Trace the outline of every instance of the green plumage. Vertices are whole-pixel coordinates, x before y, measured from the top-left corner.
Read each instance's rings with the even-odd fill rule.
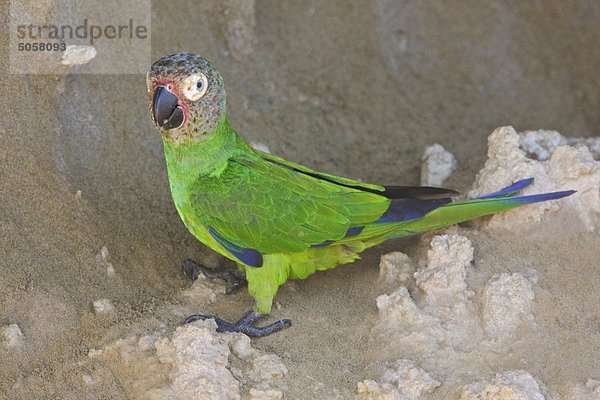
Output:
[[[148,76],[149,91],[153,99],[153,116],[162,134],[171,191],[175,205],[185,225],[196,238],[224,256],[234,260],[245,271],[249,292],[255,298],[255,309],[261,313],[270,313],[273,299],[279,287],[289,278],[302,279],[319,270],[324,270],[356,260],[360,252],[387,239],[417,234],[536,201],[562,197],[571,193],[563,192],[550,197],[510,197],[511,192],[490,198],[451,202],[449,198],[439,201],[439,193],[449,196],[450,191],[434,189],[397,188],[401,195],[390,196],[382,186],[363,183],[318,172],[249,147],[229,126],[225,111],[225,93],[220,75],[207,61],[197,56],[183,53],[161,59],[154,64]],[[181,83],[206,76],[205,94]],[[156,100],[157,86],[168,87],[171,94]],[[185,117],[180,126],[176,111],[179,107]]]
[[[361,226],[377,220],[388,207],[390,200],[380,195],[338,185],[303,174],[269,161],[272,156],[255,150],[246,145],[229,126],[224,116],[210,140],[187,146],[173,146],[166,139],[164,145],[170,184],[175,205],[187,228],[201,241],[223,255],[239,263],[238,259],[210,235],[208,227],[213,228],[237,246],[254,249],[265,255],[261,268],[245,268],[250,293],[256,299],[258,312],[268,313],[278,287],[289,278],[304,278],[318,270],[328,269],[355,260],[358,253],[366,248],[362,240],[341,246],[332,245],[321,248],[310,248],[328,240],[341,240],[350,227]],[[348,180],[342,181],[361,187],[360,183]],[[383,188],[368,184],[372,188]]]

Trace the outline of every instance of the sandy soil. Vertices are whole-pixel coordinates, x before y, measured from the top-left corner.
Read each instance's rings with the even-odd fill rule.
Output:
[[[186,232],[170,200],[160,139],[149,118],[144,76],[115,75],[8,76],[7,40],[0,37],[0,87],[5,96],[0,96],[0,293],[0,398],[20,399],[177,398],[172,385],[178,372],[177,350],[196,333],[216,342],[221,355],[231,353],[228,365],[245,398],[353,398],[359,382],[372,379],[381,391],[389,390],[382,376],[400,360],[406,358],[440,384],[419,394],[425,399],[468,398],[488,388],[488,395],[514,377],[495,375],[520,369],[532,375],[545,398],[597,398],[600,366],[600,276],[597,231],[581,229],[582,223],[565,207],[545,213],[540,220],[507,229],[479,222],[449,231],[471,240],[475,259],[467,268],[466,285],[472,293],[470,321],[481,315],[485,288],[496,273],[537,274],[531,281],[533,326],[521,327],[510,342],[493,344],[452,342],[454,332],[472,333],[462,326],[433,347],[409,348],[391,343],[372,329],[382,322],[376,299],[399,288],[379,280],[380,255],[401,250],[423,269],[432,236],[386,243],[365,253],[362,261],[285,285],[278,295],[273,317],[292,318],[295,326],[279,334],[238,347],[201,326],[188,331],[175,330],[186,315],[199,311],[214,312],[231,319],[241,316],[252,301],[245,292],[225,297],[222,282],[189,284],[179,273],[180,263],[188,257],[216,267],[221,261]],[[486,159],[486,137],[498,126],[512,124],[519,130],[545,128],[558,130],[567,137],[599,136],[600,9],[595,1],[441,3],[403,2],[276,2],[227,0],[222,2],[153,1],[152,58],[183,50],[197,52],[214,61],[226,78],[231,123],[245,138],[266,144],[273,153],[327,172],[380,183],[418,184],[422,150],[437,142],[455,155],[459,167],[445,184],[467,192]],[[414,280],[403,283],[421,312],[429,312]],[[252,363],[274,354],[264,365],[281,372],[262,378]],[[7,22],[7,1],[1,1],[0,18]]]

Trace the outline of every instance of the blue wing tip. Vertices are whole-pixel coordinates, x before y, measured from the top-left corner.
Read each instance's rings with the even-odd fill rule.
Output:
[[[574,194],[577,190],[571,190],[522,196],[508,197],[534,183],[534,178],[530,177],[518,181],[496,192],[478,197],[478,199],[505,198],[509,201],[527,203],[532,203],[563,198]]]
[[[478,197],[478,199],[484,199],[500,197],[508,196],[517,192],[534,183],[534,177],[529,177],[531,178],[526,178],[518,181],[510,185],[495,192]]]
[[[522,182],[527,182],[528,185],[533,183],[535,179],[534,177],[528,177],[530,178],[526,178],[521,181]]]
[[[516,186],[520,188],[523,188],[528,186],[534,183],[535,179],[534,177],[529,177],[516,182],[512,185],[510,186]]]

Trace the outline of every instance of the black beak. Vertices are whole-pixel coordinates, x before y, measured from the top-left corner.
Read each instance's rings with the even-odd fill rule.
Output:
[[[153,104],[152,106],[154,119],[160,128],[171,129],[179,127],[183,123],[184,117],[183,111],[178,105],[178,98],[165,87],[163,86],[158,86],[154,93]]]

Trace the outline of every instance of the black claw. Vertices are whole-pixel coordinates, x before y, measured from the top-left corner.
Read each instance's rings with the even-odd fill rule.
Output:
[[[185,319],[184,324],[199,320],[213,319],[216,323],[218,332],[239,332],[254,337],[263,337],[291,326],[292,325],[292,321],[288,319],[283,319],[269,325],[262,327],[257,327],[252,324],[262,316],[262,314],[252,311],[250,311],[235,323],[228,322],[214,315],[203,315],[199,314],[193,315]]]
[[[242,287],[246,284],[245,275],[235,266],[226,265],[218,268],[208,268],[190,259],[184,261],[181,268],[184,275],[190,280],[195,281],[200,273],[204,274],[207,278],[218,278],[226,280],[226,294],[232,294]]]
[[[196,280],[200,272],[202,272],[202,268],[206,268],[192,260],[188,259],[183,262],[183,263],[181,267],[182,272],[189,280],[194,281]]]

